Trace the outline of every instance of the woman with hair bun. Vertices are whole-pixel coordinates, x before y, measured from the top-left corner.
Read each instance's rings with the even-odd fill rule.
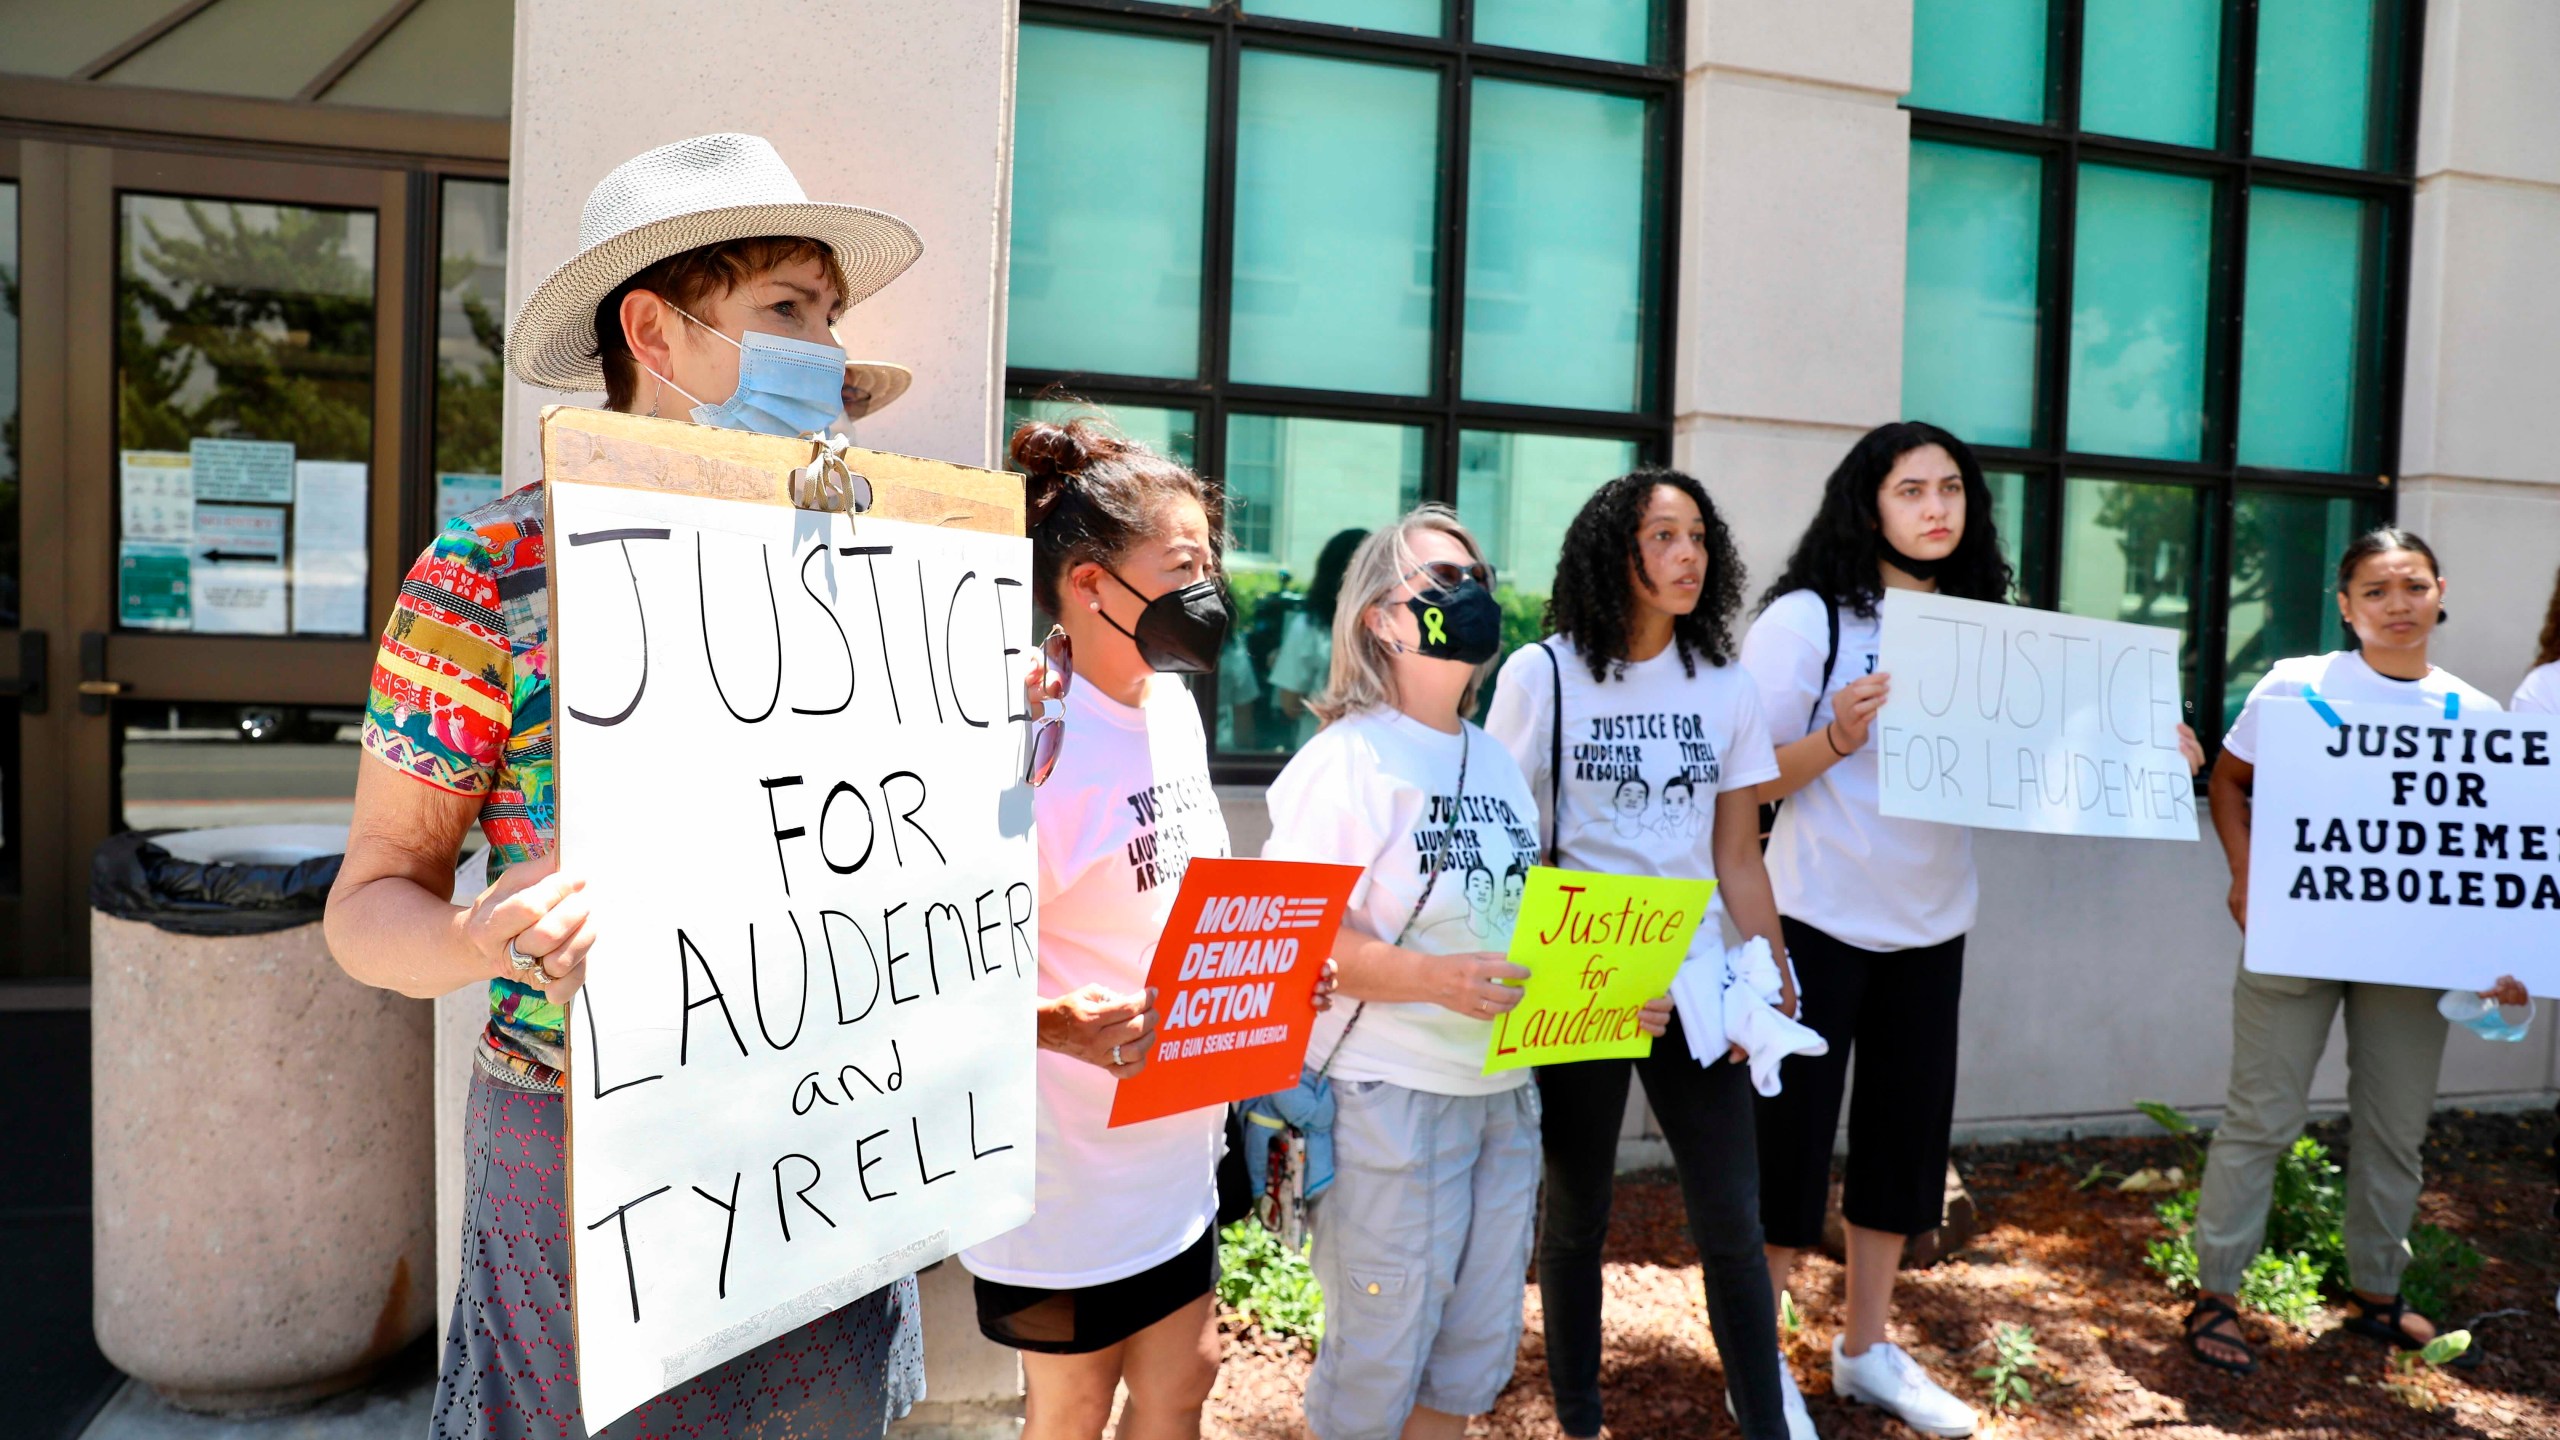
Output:
[[[2185,1320],[2185,1345],[2205,1365],[2240,1373],[2255,1371],[2256,1359],[2238,1315],[2241,1277],[2264,1243],[2277,1166],[2307,1122],[2310,1082],[2341,1009],[2348,1046],[2348,1106],[2353,1138],[2348,1157],[2343,1233],[2349,1280],[2347,1331],[2403,1350],[2420,1348],[2436,1328],[2401,1300],[2398,1282],[2411,1257],[2405,1237],[2422,1187],[2421,1152],[2433,1106],[2449,1024],[2433,988],[2259,974],[2242,966],[2233,986],[2231,1060],[2224,1119],[2214,1133],[2201,1185],[2194,1229],[2198,1298]],[[2251,856],[2251,799],[2265,703],[2304,697],[2445,713],[2450,698],[2459,711],[2496,711],[2495,700],[2430,661],[2430,638],[2444,619],[2445,580],[2428,542],[2408,531],[2384,526],[2350,543],[2338,564],[2335,603],[2353,643],[2343,651],[2281,659],[2255,684],[2226,735],[2209,784],[2210,814],[2232,875],[2229,912],[2245,932]],[[2503,976],[2481,994],[2507,1004],[2531,1003],[2519,982]],[[2482,1352],[2475,1347],[2451,1363],[2476,1367]]]
[[[983,1334],[1021,1352],[1026,1380],[1025,1440],[1096,1440],[1109,1422],[1117,1389],[1128,1388],[1119,1434],[1147,1438],[1196,1436],[1222,1348],[1214,1317],[1216,1172],[1224,1136],[1224,1111],[1214,1106],[1112,1129],[1107,1123],[1116,1084],[1144,1069],[1158,1019],[1146,972],[1191,857],[1229,854],[1198,710],[1179,676],[1214,670],[1226,635],[1229,608],[1220,576],[1221,494],[1192,471],[1091,421],[1022,423],[1011,437],[1011,462],[1027,476],[1035,602],[1058,621],[1044,652],[1064,720],[1035,739],[1039,967],[1036,1214],[1024,1226],[964,1251]]]

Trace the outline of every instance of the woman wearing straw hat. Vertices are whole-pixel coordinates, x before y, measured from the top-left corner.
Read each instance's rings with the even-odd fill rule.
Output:
[[[532,485],[454,520],[407,574],[374,668],[350,846],[326,916],[331,949],[354,978],[420,998],[485,984],[491,1007],[471,1092],[464,1266],[440,1375],[433,1435],[488,1440],[584,1435],[571,1326],[562,1083],[568,1063],[563,1005],[578,986],[597,930],[578,877],[558,870],[542,492]],[[506,356],[518,378],[562,391],[605,391],[612,409],[795,435],[835,423],[856,380],[829,329],[841,312],[895,278],[920,254],[918,237],[895,216],[810,200],[765,140],[715,134],[652,150],[618,167],[594,191],[582,212],[580,252],[546,279],[514,319]],[[922,1394],[922,1346],[914,1280],[909,1276],[675,1387],[599,1432],[612,1438],[671,1435],[877,1437]],[[452,903],[453,863],[475,821],[488,838],[494,883],[464,905]]]

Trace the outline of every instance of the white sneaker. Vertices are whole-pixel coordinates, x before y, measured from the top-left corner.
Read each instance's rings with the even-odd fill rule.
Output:
[[[1783,1411],[1790,1440],[1821,1440],[1811,1419],[1798,1384],[1784,1357],[1780,1355],[1778,1365],[1782,1387]],[[1729,1387],[1725,1396],[1725,1405],[1729,1416],[1738,1419]]]
[[[1845,1356],[1839,1338],[1835,1336],[1831,1349],[1833,1392],[1850,1401],[1874,1405],[1892,1413],[1913,1429],[1932,1436],[1961,1437],[1974,1435],[1978,1421],[1974,1411],[1934,1382],[1904,1350],[1888,1342],[1878,1343],[1860,1357]]]

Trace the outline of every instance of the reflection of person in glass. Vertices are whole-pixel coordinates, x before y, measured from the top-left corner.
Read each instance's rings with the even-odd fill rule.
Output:
[[[1269,674],[1281,710],[1296,721],[1296,743],[1304,744],[1320,723],[1307,706],[1307,698],[1323,689],[1330,670],[1331,636],[1339,596],[1349,559],[1367,532],[1348,528],[1329,539],[1319,555],[1303,605],[1291,616]]]
[[[1645,819],[1650,797],[1650,786],[1641,777],[1629,776],[1618,784],[1613,801],[1613,828],[1620,837],[1631,840],[1640,838],[1648,831]]]
[[[1695,783],[1684,775],[1676,775],[1664,783],[1658,815],[1650,828],[1656,834],[1666,839],[1685,841],[1697,839],[1702,827],[1702,813],[1695,804]]]
[[[1495,891],[1494,879],[1490,871],[1480,863],[1470,863],[1465,874],[1465,891],[1470,911],[1469,928],[1478,938],[1488,937],[1495,933],[1494,895]]]
[[[325,920],[331,952],[354,979],[419,998],[485,986],[490,1017],[473,1059],[462,1271],[437,1390],[438,1436],[492,1440],[583,1435],[570,1301],[563,1088],[570,1053],[565,1014],[602,923],[579,876],[558,863],[543,488],[532,484],[455,518],[407,575],[382,644],[367,709],[353,827]],[[903,221],[854,206],[811,203],[768,142],[748,135],[712,135],[652,150],[611,172],[588,200],[580,232],[587,246],[540,284],[507,331],[507,363],[519,379],[555,390],[605,393],[610,409],[775,434],[821,428],[839,417],[845,360],[829,329],[846,309],[907,269],[922,247]],[[876,1437],[923,1392],[922,1341],[914,1278],[903,1277],[679,1384],[611,1425],[608,1435],[677,1434],[714,1415],[724,1432]],[[488,886],[456,905],[454,863],[475,824],[488,838]],[[667,756],[668,775],[685,773],[688,756]]]

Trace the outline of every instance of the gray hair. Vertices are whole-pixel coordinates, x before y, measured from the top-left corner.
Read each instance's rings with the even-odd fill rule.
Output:
[[[1422,532],[1434,531],[1453,537],[1477,563],[1486,562],[1481,546],[1449,506],[1429,502],[1366,537],[1349,560],[1333,622],[1331,666],[1327,688],[1306,703],[1323,723],[1370,710],[1395,708],[1398,701],[1390,650],[1366,621],[1369,611],[1403,583],[1417,567],[1411,539]],[[1499,658],[1476,667],[1459,702],[1461,717],[1474,712],[1482,685],[1498,664]]]

